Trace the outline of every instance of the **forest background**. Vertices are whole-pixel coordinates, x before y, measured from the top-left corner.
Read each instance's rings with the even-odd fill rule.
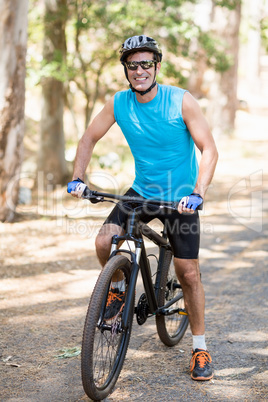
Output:
[[[233,136],[241,114],[249,114],[257,108],[264,116],[267,112],[268,50],[268,0],[262,0],[193,0],[189,1],[179,0],[105,0],[12,0],[8,2],[0,0],[0,49],[1,53],[0,118],[0,220],[10,222],[15,219],[17,204],[38,205],[38,211],[45,215],[49,207],[40,208],[41,199],[46,193],[46,205],[50,196],[62,199],[63,189],[70,177],[77,143],[89,123],[105,101],[117,91],[127,88],[118,52],[123,41],[130,36],[144,33],[157,39],[161,45],[164,56],[158,82],[176,85],[188,89],[199,101],[210,124],[214,137]],[[133,160],[127,145],[117,127],[113,127],[103,141],[96,147],[88,175],[91,185],[119,191],[131,183],[133,176]],[[49,209],[50,214],[58,213]],[[29,211],[37,210],[29,207]]]

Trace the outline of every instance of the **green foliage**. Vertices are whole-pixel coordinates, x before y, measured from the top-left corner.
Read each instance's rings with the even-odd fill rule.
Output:
[[[44,58],[41,64],[41,68],[39,72],[38,80],[39,80],[43,77],[49,78],[48,77],[54,78],[59,81],[64,82],[69,79],[69,70],[67,64],[61,60],[62,61],[58,61],[55,56],[55,60],[50,61],[50,62],[45,59]]]
[[[60,37],[59,33],[54,34],[55,26],[57,27],[57,31],[63,27],[67,18],[66,7],[62,6],[55,12],[53,10],[48,14],[44,14],[43,2],[36,0],[30,0],[30,4],[28,16],[28,38],[27,61],[27,86],[29,87],[40,84],[42,77],[51,77],[63,82],[69,79],[69,69],[65,59],[65,51],[59,49],[57,36]],[[50,40],[51,37],[56,38],[52,44],[45,42]],[[55,51],[53,53],[48,49],[51,47],[55,47]],[[66,44],[62,43],[61,46],[62,49]]]
[[[223,41],[217,38],[212,36],[212,34],[204,33],[200,32],[199,38],[199,42],[201,46],[205,50],[207,57],[207,64],[212,67],[219,72],[223,72],[227,70],[231,67],[233,62],[230,56],[224,51],[226,50]]]
[[[265,17],[260,21],[261,35],[262,44],[266,52],[268,53],[268,17]]]
[[[28,42],[26,62],[27,74],[26,83],[28,88],[38,84],[40,81],[40,67],[42,59],[43,28],[42,8],[36,0],[32,0],[29,7],[28,18]]]
[[[237,8],[243,2],[240,0],[214,0],[214,4],[217,6],[225,7],[229,9],[229,10],[233,10]]]
[[[180,69],[173,63],[168,60],[162,63],[162,66],[160,72],[158,76],[158,82],[161,83],[165,82],[165,81],[167,77],[175,79],[176,82],[180,82],[180,86],[185,87],[187,84],[187,72]]]

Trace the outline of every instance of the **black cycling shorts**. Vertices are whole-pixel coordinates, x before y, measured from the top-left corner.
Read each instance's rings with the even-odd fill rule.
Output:
[[[167,234],[175,257],[183,259],[197,259],[199,254],[200,234],[200,227],[198,210],[193,214],[181,214],[176,211],[159,209],[159,207],[146,204],[140,211],[140,220],[145,223],[147,223],[156,218],[160,220],[165,226],[167,230]],[[131,206],[127,203],[123,202],[119,202],[111,212],[103,224],[108,224],[110,223],[115,224],[125,229],[125,227],[128,215],[131,210]],[[133,196],[140,196],[136,191],[131,188],[124,195]]]

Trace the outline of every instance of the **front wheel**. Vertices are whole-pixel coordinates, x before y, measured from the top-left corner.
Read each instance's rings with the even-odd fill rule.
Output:
[[[166,251],[165,259],[161,271],[161,279],[157,299],[159,307],[164,306],[169,301],[177,296],[179,297],[178,301],[171,306],[170,309],[179,309],[179,312],[169,315],[156,315],[156,325],[158,334],[161,341],[167,346],[171,347],[176,345],[181,340],[184,335],[189,323],[188,317],[185,311],[183,293],[177,278],[172,261],[172,251]]]
[[[124,256],[116,255],[109,260],[100,274],[92,294],[89,305],[85,322],[82,342],[81,361],[82,381],[85,392],[92,400],[103,400],[112,392],[123,365],[129,342],[132,325],[134,310],[134,296],[133,298],[128,321],[126,328],[122,328],[122,313],[129,283],[131,267],[130,261]],[[107,308],[111,299],[111,293],[116,302],[113,306],[112,310]],[[112,279],[119,283],[121,288],[112,288]]]

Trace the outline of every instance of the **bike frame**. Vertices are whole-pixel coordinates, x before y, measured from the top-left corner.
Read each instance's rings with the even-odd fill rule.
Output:
[[[161,268],[165,259],[166,250],[172,250],[167,238],[165,230],[163,232],[163,237],[158,234],[146,224],[139,222],[135,209],[130,215],[127,222],[127,230],[125,235],[119,236],[115,235],[112,239],[112,245],[110,258],[119,253],[128,253],[131,257],[132,268],[125,305],[122,316],[122,329],[126,329],[130,311],[131,301],[134,297],[137,279],[139,271],[141,272],[142,280],[149,308],[149,312],[153,315],[160,314],[168,314],[168,308],[179,300],[180,296],[176,297],[167,303],[165,306],[159,307],[157,301],[157,292],[160,286],[161,272]],[[147,255],[143,239],[143,235],[153,241],[160,249],[155,284],[152,281],[150,264]],[[135,245],[135,252],[117,247],[123,241],[133,241]]]

